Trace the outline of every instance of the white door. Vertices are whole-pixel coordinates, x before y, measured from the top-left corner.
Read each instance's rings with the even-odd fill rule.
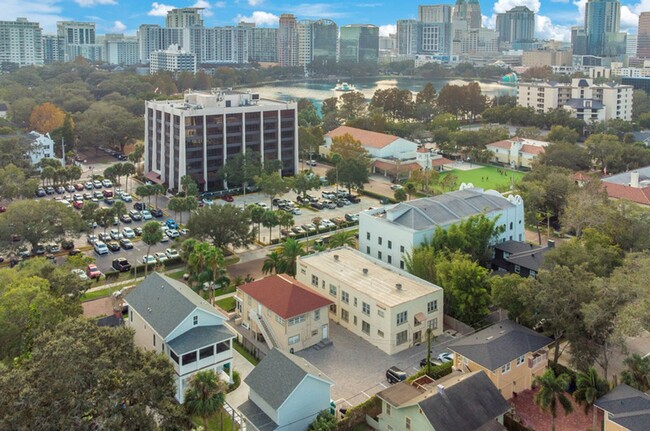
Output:
[[[323,325],[322,328],[322,339],[327,339],[328,337],[328,325]]]
[[[258,303],[257,312],[258,316],[262,316],[262,305]]]

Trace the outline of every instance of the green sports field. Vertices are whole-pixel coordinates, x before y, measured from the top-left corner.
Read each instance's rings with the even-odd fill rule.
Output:
[[[511,177],[514,178],[514,184],[518,183],[520,179],[524,176],[524,172],[505,170],[505,175],[498,172],[498,168],[490,166],[484,166],[476,169],[466,170],[461,170],[455,169],[451,171],[447,171],[441,174],[443,176],[452,173],[458,177],[457,185],[464,183],[472,183],[474,186],[486,189],[494,189],[500,191],[508,191],[511,183]]]

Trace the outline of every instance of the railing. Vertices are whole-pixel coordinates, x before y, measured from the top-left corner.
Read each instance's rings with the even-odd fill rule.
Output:
[[[249,314],[250,319],[257,323],[258,328],[260,329],[269,348],[278,348],[279,344],[275,338],[274,334],[267,325],[263,319],[263,317],[252,311]]]
[[[529,368],[534,369],[536,369],[547,364],[548,360],[548,356],[547,352],[542,352],[544,353],[534,353],[532,358],[529,358]]]

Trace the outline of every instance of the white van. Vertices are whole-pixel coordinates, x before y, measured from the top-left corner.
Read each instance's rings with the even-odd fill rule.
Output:
[[[97,254],[102,255],[110,253],[105,243],[101,241],[96,241],[94,244],[94,249]]]

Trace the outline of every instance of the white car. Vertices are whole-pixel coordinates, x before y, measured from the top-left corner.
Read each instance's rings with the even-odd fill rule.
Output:
[[[157,262],[162,263],[168,259],[168,258],[165,253],[161,252],[155,252],[153,255]]]
[[[136,237],[135,233],[133,229],[129,227],[125,227],[122,231],[123,236],[126,238],[132,239]]]
[[[104,179],[101,181],[102,185],[106,188],[110,188],[113,187],[112,181],[108,179]]]
[[[97,189],[102,188],[102,182],[98,180],[94,180],[93,183],[94,188]]]
[[[185,228],[182,228],[178,230],[180,234],[181,235],[185,235],[189,234],[189,229]]]
[[[258,202],[255,204],[267,210],[270,209],[268,204],[267,204],[264,202]]]
[[[169,237],[167,234],[167,230],[163,230],[163,234],[162,237],[159,242],[162,243],[168,242],[170,238]]]
[[[119,231],[118,229],[111,229],[110,232],[110,237],[114,240],[118,240],[122,238],[122,236]]]
[[[322,219],[320,223],[328,227],[335,227],[336,225],[328,219]]]
[[[202,200],[203,204],[209,206],[213,205],[214,201],[211,199],[207,198],[203,198]]]
[[[179,237],[180,235],[179,231],[175,229],[170,229],[165,232],[167,236],[171,239],[173,239]]]
[[[290,214],[296,215],[300,215],[302,214],[301,210],[297,208],[293,208],[290,212],[292,213]]]
[[[165,250],[165,255],[166,255],[168,259],[174,259],[179,257],[180,256],[177,250],[172,248]]]
[[[142,258],[143,265],[144,264],[156,264],[157,260],[156,259],[153,255],[144,255]]]
[[[87,275],[83,269],[73,269],[72,268],[71,273],[77,275],[80,280],[85,281],[89,279]]]
[[[153,217],[150,212],[151,211],[146,210],[142,210],[144,211],[141,211],[141,215],[143,220],[151,220]]]
[[[105,243],[100,241],[96,241],[94,245],[94,249],[97,254],[102,255],[110,253]]]
[[[121,199],[125,202],[132,202],[132,200],[133,200],[131,195],[127,193],[123,193],[121,196]]]

